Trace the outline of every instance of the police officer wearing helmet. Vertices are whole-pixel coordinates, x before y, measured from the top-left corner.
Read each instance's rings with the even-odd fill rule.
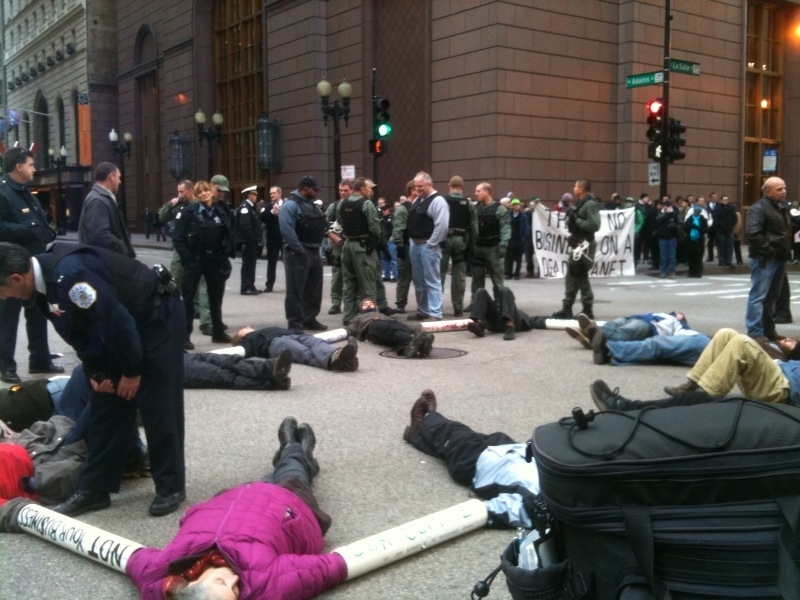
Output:
[[[241,251],[242,257],[240,291],[241,295],[257,295],[261,292],[255,288],[255,274],[258,251],[258,246],[261,236],[261,223],[256,210],[256,205],[258,194],[256,184],[242,190],[242,202],[237,208],[234,215],[234,226],[237,239],[242,245]]]
[[[286,279],[285,313],[289,329],[323,331],[328,327],[318,322],[316,318],[321,309],[323,268],[320,253],[321,242],[328,228],[327,219],[314,201],[320,188],[316,180],[309,176],[304,176],[281,207],[279,214],[279,222],[284,245],[284,264]]]
[[[194,191],[200,202],[188,204],[176,217],[174,246],[180,257],[183,269],[182,291],[186,314],[184,349],[194,349],[190,338],[193,328],[193,312],[194,300],[200,278],[205,277],[207,286],[212,324],[212,343],[230,343],[230,338],[225,332],[222,320],[222,303],[226,282],[231,272],[230,258],[234,255],[234,243],[229,213],[225,207],[214,202],[212,188],[208,181],[200,181],[195,184]]]

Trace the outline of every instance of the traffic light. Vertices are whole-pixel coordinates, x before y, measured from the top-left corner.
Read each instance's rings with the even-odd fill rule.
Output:
[[[647,103],[648,114],[647,121],[648,124],[647,137],[650,142],[648,145],[648,159],[661,160],[664,154],[664,147],[663,143],[664,139],[662,118],[664,105],[662,99],[655,99]]]
[[[670,118],[668,125],[668,157],[670,162],[674,162],[676,160],[684,159],[686,155],[682,147],[686,145],[686,141],[682,136],[686,130],[686,126],[676,119]]]
[[[388,151],[388,142],[384,140],[380,139],[370,139],[369,142],[369,152],[376,155],[377,158],[382,155]]]
[[[389,114],[387,111],[390,105],[389,100],[377,95],[373,97],[373,138],[386,140],[392,132],[392,127]]]

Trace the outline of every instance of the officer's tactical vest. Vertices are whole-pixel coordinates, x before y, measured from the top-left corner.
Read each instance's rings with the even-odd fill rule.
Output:
[[[427,214],[428,208],[437,194],[433,194],[419,202],[415,202],[409,210],[408,227],[409,238],[414,239],[422,239],[426,240],[430,238],[434,230],[435,226],[433,219]]]
[[[368,198],[362,197],[356,200],[349,200],[343,201],[339,208],[339,219],[345,238],[351,238],[362,237],[369,234],[369,229],[367,219],[363,212],[363,207]]]
[[[499,242],[501,229],[501,225],[496,213],[500,206],[498,202],[494,201],[485,207],[479,204],[477,208],[479,232],[478,237],[485,245],[493,245]]]
[[[470,200],[463,197],[446,196],[446,200],[449,206],[450,214],[449,229],[461,229],[466,230],[469,228],[470,216],[469,204]]]

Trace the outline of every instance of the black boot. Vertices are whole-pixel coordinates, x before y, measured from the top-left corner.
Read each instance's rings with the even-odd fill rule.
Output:
[[[284,449],[288,443],[294,442],[297,434],[298,425],[297,420],[293,417],[286,417],[279,426],[278,433],[278,437],[280,444],[279,448],[275,454],[272,462],[273,466],[277,464]]]
[[[297,428],[295,435],[295,439],[301,446],[316,470],[319,471],[319,465],[313,455],[316,443],[316,437],[310,425],[306,423],[302,423]]]
[[[555,312],[551,315],[552,318],[563,319],[573,319],[572,308],[572,304],[563,304],[562,310]]]
[[[590,304],[583,304],[582,309],[582,314],[585,314],[588,318],[593,320],[595,318],[593,312],[593,306]]]

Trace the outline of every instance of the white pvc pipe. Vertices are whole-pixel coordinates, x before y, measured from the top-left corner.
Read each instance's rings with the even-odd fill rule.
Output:
[[[344,558],[347,565],[349,580],[484,526],[489,518],[483,501],[472,499],[460,504],[401,525],[333,550]],[[140,544],[43,507],[34,503],[23,506],[18,515],[17,524],[25,531],[124,574],[126,565],[134,551],[145,547]]]
[[[468,532],[483,527],[488,519],[488,513],[483,502],[475,498],[463,503],[404,524],[333,550],[345,559],[349,580],[414,554]]]
[[[577,319],[565,319],[547,318],[545,322],[546,327],[545,328],[549,330],[564,330],[568,327],[580,328]],[[605,324],[605,321],[595,321],[598,326]]]
[[[140,544],[43,507],[34,502],[23,507],[18,514],[17,523],[25,531],[120,572],[125,573],[125,567],[131,555],[144,546]]]

